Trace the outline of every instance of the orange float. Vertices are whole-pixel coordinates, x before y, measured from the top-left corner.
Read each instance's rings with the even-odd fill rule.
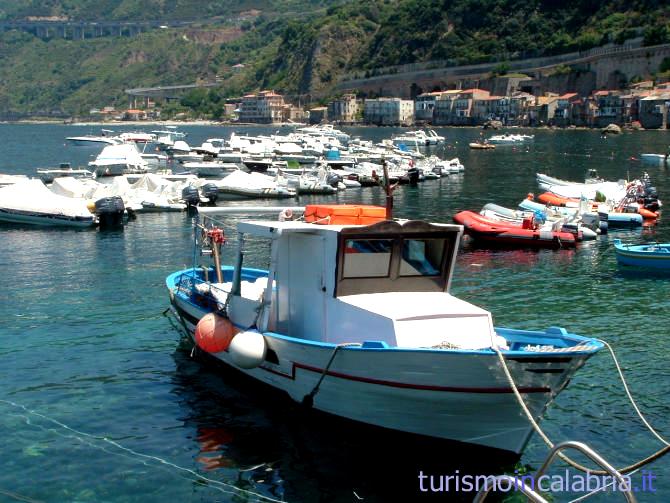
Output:
[[[368,225],[386,220],[386,208],[380,206],[366,205],[307,205],[304,214],[305,222],[329,225]]]
[[[217,353],[227,350],[234,336],[238,331],[228,319],[213,313],[209,313],[202,317],[196,326],[195,333],[195,342],[199,348],[209,353]]]

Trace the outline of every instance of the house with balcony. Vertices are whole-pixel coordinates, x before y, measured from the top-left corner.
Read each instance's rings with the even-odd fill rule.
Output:
[[[623,100],[621,99],[623,92],[616,90],[603,90],[592,93],[592,100],[596,106],[592,110],[593,114],[590,118],[589,122],[592,127],[605,127],[612,123],[620,125],[624,124],[623,115]]]

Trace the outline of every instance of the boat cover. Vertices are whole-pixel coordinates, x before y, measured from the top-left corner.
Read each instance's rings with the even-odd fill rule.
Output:
[[[91,214],[87,206],[86,200],[82,198],[71,198],[56,194],[48,189],[40,179],[29,179],[0,189],[0,208],[30,212],[90,218]]]

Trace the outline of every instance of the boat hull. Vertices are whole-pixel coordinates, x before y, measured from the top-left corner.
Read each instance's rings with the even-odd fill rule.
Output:
[[[333,358],[334,345],[294,338],[271,332],[264,332],[267,349],[266,360],[256,369],[242,369],[236,366],[226,351],[211,354],[214,358],[235,369],[290,396],[294,401],[305,403],[305,398],[313,393],[312,407],[319,411],[367,424],[398,431],[485,446],[520,454],[533,432],[505,378],[494,351],[448,351],[436,349],[420,349],[384,348],[374,343],[360,347],[342,347]],[[563,389],[574,372],[581,367],[592,353],[550,355],[526,354],[506,357],[507,364],[534,417],[539,418],[557,393]],[[168,279],[172,308],[192,339],[197,321],[211,310],[195,303],[175,286],[178,281],[176,273]],[[321,376],[325,376],[316,393],[315,389]],[[504,334],[506,329],[498,329],[498,333]]]
[[[617,262],[621,265],[670,271],[670,244],[638,245],[623,245],[620,240],[615,240],[614,243]]]
[[[20,224],[47,226],[86,228],[92,227],[96,225],[96,221],[94,215],[89,218],[75,217],[63,215],[25,211],[8,208],[0,208],[0,222],[4,222]]]
[[[566,232],[545,231],[530,229],[525,229],[512,223],[494,221],[472,212],[464,211],[457,214],[452,217],[456,223],[463,225],[466,233],[475,240],[496,246],[532,248],[549,248],[554,249],[576,247],[576,238],[572,233]]]

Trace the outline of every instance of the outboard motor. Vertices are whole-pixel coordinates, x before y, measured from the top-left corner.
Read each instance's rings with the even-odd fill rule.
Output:
[[[187,206],[189,208],[197,206],[201,201],[199,192],[197,187],[190,185],[182,189],[182,199]]]
[[[339,183],[342,181],[342,177],[338,174],[332,173],[327,178],[327,184],[331,186],[337,188]]]
[[[414,167],[411,167],[407,172],[407,173],[409,180],[410,185],[415,186],[418,184],[420,173],[418,168]]]
[[[645,190],[642,203],[645,209],[652,211],[657,211],[660,207],[658,199],[658,194],[656,188],[652,186],[646,186]]]
[[[598,212],[599,218],[599,230],[601,235],[604,235],[608,233],[608,213],[604,212]]]
[[[219,192],[216,184],[212,183],[208,183],[201,187],[202,196],[208,199],[208,206],[215,206],[217,201]]]
[[[125,206],[121,197],[117,196],[101,198],[95,202],[95,213],[99,221],[99,225],[101,229],[117,228],[123,226],[123,222],[125,210]]]

